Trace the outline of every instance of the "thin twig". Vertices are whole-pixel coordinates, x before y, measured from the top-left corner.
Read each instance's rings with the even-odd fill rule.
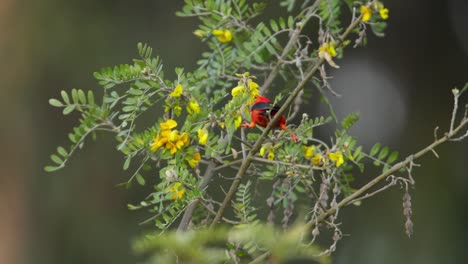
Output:
[[[320,1],[321,0],[316,0],[305,15],[303,21],[301,21],[301,25],[296,26],[296,28],[293,32],[282,53],[280,57],[261,87],[260,92],[261,94],[265,93],[278,74],[283,62],[290,51],[299,38],[302,30],[307,21],[312,15],[315,11]]]

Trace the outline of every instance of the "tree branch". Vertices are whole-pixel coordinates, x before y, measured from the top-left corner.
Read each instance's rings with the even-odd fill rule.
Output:
[[[463,119],[457,127],[443,137],[435,141],[431,144],[423,149],[412,155],[410,155],[403,161],[396,164],[388,170],[375,178],[368,183],[363,186],[358,190],[344,199],[336,205],[320,215],[318,218],[310,223],[310,228],[313,229],[315,225],[324,221],[328,217],[334,213],[339,209],[349,204],[360,196],[364,194],[367,190],[371,188],[392,174],[409,165],[413,160],[421,157],[432,150],[439,145],[448,141],[460,131],[468,124],[468,119]]]
[[[284,104],[277,112],[256,142],[252,147],[242,164],[228,192],[211,225],[212,228],[220,221],[228,205],[235,193],[241,181],[252,161],[255,155],[260,148],[263,142],[267,137],[267,135],[282,115],[289,107],[292,104],[296,97],[309,81],[316,73],[325,60],[324,58],[320,58],[315,64],[311,66],[304,78],[291,93]],[[340,46],[353,29],[358,26],[362,19],[362,15],[352,22],[340,37],[335,46]]]

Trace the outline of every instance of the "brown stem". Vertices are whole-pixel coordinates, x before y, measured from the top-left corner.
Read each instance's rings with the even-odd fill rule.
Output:
[[[194,200],[190,203],[185,211],[181,221],[179,224],[178,229],[179,232],[188,230],[187,229],[188,225],[197,206],[200,201],[200,197],[199,199]],[[203,181],[200,186],[200,190],[201,190],[205,189],[212,177],[214,173],[215,163],[213,160],[210,160],[203,177]]]

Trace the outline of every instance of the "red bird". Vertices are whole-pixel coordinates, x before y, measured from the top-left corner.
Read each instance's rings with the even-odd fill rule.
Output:
[[[257,124],[262,127],[266,127],[269,123],[271,117],[273,118],[280,108],[281,106],[274,104],[267,98],[259,95],[256,99],[254,103],[251,107],[251,120],[250,124],[248,123],[244,123],[240,126],[245,127],[253,128]],[[277,128],[279,127],[283,130],[288,132],[295,143],[298,143],[298,139],[296,135],[290,130],[286,126],[286,119],[283,114],[277,121],[274,127]]]

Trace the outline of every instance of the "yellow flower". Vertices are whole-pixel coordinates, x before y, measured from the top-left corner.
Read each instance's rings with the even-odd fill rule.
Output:
[[[173,109],[176,116],[180,116],[180,115],[182,111],[182,110],[181,106],[177,105],[173,107],[175,108]]]
[[[182,187],[181,189],[178,188],[182,186],[183,185],[179,182],[177,182],[173,184],[172,187],[167,188],[166,191],[168,193],[172,194],[172,195],[171,199],[174,200],[182,198],[185,192],[185,188]]]
[[[242,120],[242,116],[240,115],[238,115],[234,120],[235,127],[238,128],[241,126]]]
[[[332,59],[332,58],[337,56],[337,53],[335,48],[334,43],[324,43],[319,49],[319,57],[321,58],[325,58],[330,65],[331,66],[337,68],[339,68],[339,66],[335,64],[335,63]]]
[[[384,18],[384,20],[388,19],[389,15],[388,16],[389,10],[386,8],[380,8],[379,11],[379,13],[383,20]]]
[[[183,91],[183,88],[181,84],[178,84],[173,91],[173,92],[170,93],[169,96],[176,98],[180,97]]]
[[[364,6],[361,6],[361,11],[360,9],[362,16],[363,14],[362,18],[363,23],[364,22],[368,22],[371,18],[372,12],[370,8],[366,6],[362,5]]]
[[[201,159],[201,156],[199,152],[195,153],[192,157],[192,158],[187,161],[190,166],[190,167],[195,168]]]
[[[189,134],[187,132],[183,132],[185,133],[182,133],[182,136],[181,134],[178,140],[179,141],[182,143],[182,146],[188,146],[190,142],[189,138]]]
[[[187,112],[190,114],[199,113],[201,110],[200,106],[195,99],[192,98],[188,103],[187,106]]]
[[[161,147],[167,142],[167,138],[159,136],[156,136],[150,146],[151,150],[154,151],[158,150]]]
[[[232,32],[229,30],[222,30],[216,29],[212,31],[212,34],[217,37],[220,42],[225,43],[230,42],[232,39]]]
[[[167,137],[169,141],[174,142],[176,142],[178,140],[179,136],[179,133],[176,129],[175,131],[171,131],[168,136],[169,137]]]
[[[187,132],[180,134],[180,132],[176,130],[172,131],[172,129],[178,125],[174,120],[170,119],[165,122],[161,123],[160,124],[162,131],[158,135],[154,137],[153,141],[150,146],[152,151],[156,151],[163,146],[173,154],[175,153],[183,147],[188,146],[190,142],[189,137]]]
[[[324,43],[319,49],[319,57],[321,53],[322,54],[326,53],[330,56],[332,57],[336,57],[337,54],[335,49],[334,44],[330,43]]]
[[[160,122],[160,126],[162,130],[171,130],[171,129],[176,127],[177,126],[177,122],[174,120],[170,119],[165,122],[161,123]]]
[[[249,87],[251,90],[258,89],[259,85],[255,82],[254,82],[249,79]]]
[[[335,152],[337,153],[330,152],[328,155],[330,159],[330,160],[335,161],[337,167],[339,167],[344,163],[344,159],[342,153],[339,151]]]
[[[258,90],[259,85],[258,84],[254,82],[249,79],[249,86],[250,92],[250,96],[254,101],[255,99],[259,94],[259,88]]]
[[[264,147],[263,145],[259,151],[259,156],[263,157],[265,153],[266,150],[265,145]]]
[[[203,145],[207,145],[206,144],[208,140],[208,135],[209,135],[207,130],[205,129],[198,129],[198,132],[199,144]]]
[[[231,92],[232,96],[235,97],[239,95],[240,94],[245,92],[245,86],[241,85],[234,87]]]
[[[312,160],[311,158],[312,162],[315,166],[319,166],[324,163],[324,159],[323,159],[322,155],[319,154],[315,154],[312,158]]]
[[[271,147],[267,156],[268,161],[269,160],[273,160],[275,156],[274,151],[273,147],[272,149]]]
[[[305,147],[304,148],[304,157],[308,159],[312,157],[314,153],[315,147],[316,146],[311,145],[313,146]]]

